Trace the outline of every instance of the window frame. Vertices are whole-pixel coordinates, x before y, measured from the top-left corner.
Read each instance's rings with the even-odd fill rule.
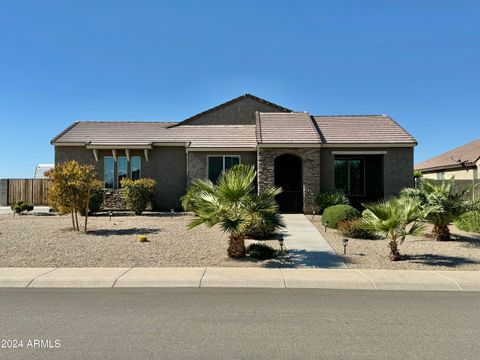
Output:
[[[343,160],[348,162],[347,173],[347,190],[344,194],[351,197],[365,197],[366,195],[366,161],[365,157],[335,157],[334,160],[334,184],[335,190],[337,190],[336,186],[335,163],[338,160]],[[350,161],[352,161],[353,160],[361,160],[363,164],[363,190],[361,194],[357,194],[353,195],[350,193],[351,189],[350,182],[351,182],[350,169]]]
[[[115,183],[116,177],[116,168],[115,164],[116,162],[114,156],[104,156],[103,159],[103,178],[104,188],[107,189],[116,189]],[[105,165],[106,159],[111,159],[112,161],[113,168],[113,172],[112,187],[107,187],[106,184],[106,169]]]
[[[215,157],[221,157],[222,159],[222,171],[221,173],[225,172],[225,158],[228,157],[234,157],[238,158],[238,164],[241,164],[241,155],[235,155],[237,154],[230,155],[226,154],[228,155],[221,154],[223,155],[207,155],[206,163],[206,178],[210,180],[211,182],[209,175],[210,166],[209,163],[210,160],[208,159]]]
[[[133,179],[133,160],[134,158],[138,158],[139,160],[139,178],[137,179],[141,179],[142,173],[142,157],[140,156],[132,156],[131,155],[130,160],[128,163],[130,164],[130,179],[134,180]]]

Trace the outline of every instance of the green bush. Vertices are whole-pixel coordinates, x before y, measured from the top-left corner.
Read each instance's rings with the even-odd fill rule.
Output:
[[[15,203],[15,204],[11,206],[11,208],[15,213],[20,214],[25,214],[28,212],[33,210],[34,208],[34,206],[22,200],[20,200]]]
[[[469,232],[480,233],[480,211],[469,211],[471,212],[467,212],[462,215],[455,221],[455,225],[458,229]]]
[[[191,186],[187,191],[181,198],[181,203],[184,210],[184,211],[189,212],[195,212],[198,208],[198,198],[200,194],[201,190],[201,189],[195,186]]]
[[[251,257],[261,260],[265,260],[270,259],[277,257],[277,251],[271,247],[267,245],[255,243],[250,245],[247,248],[247,252],[250,256]]]
[[[352,220],[345,220],[338,222],[337,227],[339,233],[343,236],[351,238],[364,239],[377,239],[378,237],[373,231],[367,230],[362,227],[362,223],[360,219],[354,219]]]
[[[99,182],[91,189],[89,204],[89,206],[90,214],[94,214],[100,211],[103,205],[104,199],[104,194],[103,183]],[[80,214],[85,217],[85,209],[81,209]]]
[[[244,235],[248,238],[259,240],[263,240],[272,238],[272,237],[279,228],[277,219],[278,215],[276,214],[265,214],[261,214],[261,216],[257,216],[253,217],[251,222]]]
[[[338,192],[324,192],[318,194],[315,199],[315,203],[319,210],[320,214],[322,214],[326,208],[336,205],[349,204],[349,200],[344,193]]]
[[[359,211],[349,205],[336,205],[326,208],[322,216],[322,222],[328,226],[326,227],[333,228],[337,228],[337,223],[341,221],[355,219],[360,217]]]
[[[137,215],[141,215],[146,209],[148,205],[152,203],[156,184],[156,180],[145,178],[137,180],[122,179],[121,183],[122,193],[126,201],[128,208],[133,211]]]

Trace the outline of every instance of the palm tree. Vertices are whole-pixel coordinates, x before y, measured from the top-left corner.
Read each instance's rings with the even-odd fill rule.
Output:
[[[269,188],[257,194],[254,186],[256,171],[252,166],[242,165],[236,165],[220,176],[217,185],[210,181],[197,179],[192,182],[194,190],[188,191],[188,202],[195,205],[191,207],[196,216],[188,225],[191,228],[204,224],[210,227],[217,225],[229,236],[228,256],[232,258],[240,258],[245,257],[246,251],[244,242],[246,233],[249,228],[260,221],[265,221],[273,225],[277,229],[285,226],[278,214],[278,206],[274,197],[281,193],[281,188]]]
[[[455,179],[453,178],[448,181],[436,182],[423,179],[419,184],[418,189],[412,190],[403,189],[402,194],[403,197],[417,198],[421,203],[424,208],[429,209],[427,220],[433,224],[432,236],[436,240],[450,240],[451,238],[448,225],[455,220],[463,213],[467,210],[468,203],[465,200],[465,194],[470,191],[469,187],[462,192],[454,192]]]
[[[393,199],[381,201],[376,203],[362,204],[366,209],[363,214],[361,221],[363,228],[377,233],[383,237],[389,239],[389,244],[390,252],[389,256],[390,260],[395,261],[400,260],[401,256],[398,248],[403,242],[407,235],[420,235],[423,231],[422,221],[427,215],[427,211],[423,210],[418,200],[403,198],[405,199]]]

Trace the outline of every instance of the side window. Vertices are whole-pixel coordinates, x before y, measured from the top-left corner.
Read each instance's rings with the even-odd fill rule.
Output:
[[[224,171],[226,171],[235,165],[238,165],[240,162],[240,156],[225,156],[225,162]]]
[[[131,178],[132,180],[136,180],[140,179],[141,175],[141,157],[139,156],[134,156],[132,157],[131,158]]]
[[[114,158],[110,156],[105,156],[104,159],[104,184],[105,188],[114,188],[114,177],[115,179],[114,172]]]
[[[117,158],[117,184],[119,188],[121,185],[121,180],[127,177],[127,158],[123,156],[121,156]]]
[[[363,196],[365,193],[365,180],[364,159],[335,159],[334,164],[335,188],[336,190],[352,196]]]
[[[208,159],[208,179],[212,181],[212,182],[216,182],[218,179],[223,170],[223,156],[209,156]]]

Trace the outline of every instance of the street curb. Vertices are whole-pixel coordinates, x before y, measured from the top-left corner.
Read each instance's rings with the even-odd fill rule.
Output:
[[[175,268],[133,268],[0,268],[0,288],[97,288],[166,287],[189,288],[297,288],[336,289],[389,290],[459,291],[480,291],[480,271],[383,270],[359,269],[274,268],[233,268],[209,267]]]

